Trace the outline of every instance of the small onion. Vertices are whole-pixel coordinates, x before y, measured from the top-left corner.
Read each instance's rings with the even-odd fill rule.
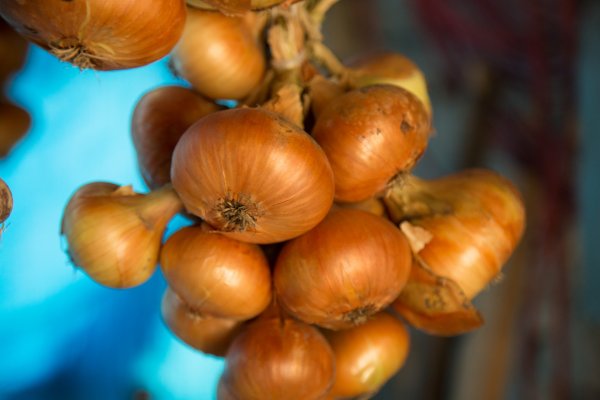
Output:
[[[132,121],[132,137],[142,175],[149,187],[153,189],[161,187],[170,182],[170,173],[172,154],[176,144],[185,131],[194,123],[203,116],[221,109],[218,105],[187,88],[175,86],[165,86],[151,91],[143,96],[138,103],[134,111]]]
[[[12,211],[13,205],[13,201],[12,194],[8,186],[5,181],[0,178],[0,224],[2,224],[10,215]],[[2,231],[0,228],[0,233]]]
[[[236,239],[256,243],[274,243],[295,237],[311,229],[325,217],[333,202],[333,176],[325,154],[309,135],[277,114],[261,109],[242,108],[216,112],[203,118],[187,130],[176,146],[173,157],[171,175],[173,184],[188,211],[206,220],[212,227],[226,235]]]
[[[99,70],[110,70],[132,68],[142,66],[157,60],[168,54],[177,42],[184,28],[186,12],[184,0],[46,0],[42,1],[20,0],[2,0],[0,4],[0,15],[22,35],[50,52],[62,60],[69,62],[81,68],[91,68]]]
[[[467,299],[472,299],[498,275],[502,267],[515,248],[523,234],[525,223],[525,209],[520,195],[512,183],[492,170],[472,169],[434,180],[424,180],[408,175],[401,178],[384,199],[392,219],[402,225],[403,230],[409,235],[416,254],[422,264],[435,274],[453,280],[464,292]]]
[[[239,99],[245,97],[256,87],[260,84],[266,69],[266,62],[263,50],[255,38],[252,30],[241,17],[228,17],[220,13],[189,8],[188,17],[183,34],[173,53],[172,64],[174,71],[180,76],[191,83],[193,87],[205,96],[215,99]]]
[[[296,400],[320,400],[329,392],[332,385],[335,371],[334,358],[330,347],[326,340],[316,328],[288,318],[261,318],[247,326],[236,338],[231,345],[226,358],[226,367],[222,377],[221,390],[230,397],[219,397],[224,399],[253,400],[277,399]]]
[[[336,364],[336,377],[331,393],[333,398],[353,398],[358,396],[371,395],[377,392],[391,377],[397,373],[404,364],[409,352],[410,338],[408,331],[401,321],[387,313],[383,312],[375,315],[362,325],[341,331],[323,331],[333,350]]]
[[[231,343],[242,327],[242,323],[233,319],[218,318],[203,314],[198,313],[187,305],[177,294],[170,289],[167,289],[163,297],[161,308],[161,313],[163,321],[173,334],[188,345],[207,354],[223,357],[226,353]]]
[[[69,254],[74,264],[80,267],[96,282],[112,288],[127,288],[139,285],[149,279],[157,266],[162,237],[167,224],[172,217],[181,210],[182,205],[172,188],[168,187],[143,195],[135,193],[130,186],[123,186],[102,182],[94,182],[80,187],[70,199],[64,211],[61,231],[67,240]]]
[[[308,323],[332,329],[345,329],[364,322],[373,314],[387,306],[397,297],[407,281],[411,263],[411,252],[407,239],[391,222],[361,210],[349,209],[335,209],[315,228],[285,245],[277,260],[274,273],[274,283],[281,306],[294,316]]]
[[[0,99],[0,158],[3,158],[7,156],[16,144],[29,130],[31,123],[31,117],[27,111],[9,102]]]
[[[356,61],[351,65],[352,69],[349,72],[350,86],[357,88],[369,86],[377,84],[389,84],[403,88],[414,94],[423,104],[430,115],[432,111],[430,99],[428,93],[426,80],[423,73],[414,62],[404,55],[397,53],[384,52],[384,53],[373,54]]]
[[[267,260],[261,249],[257,245],[241,242],[211,231],[208,226],[200,227],[185,227],[171,236],[164,245],[161,252],[160,261],[163,273],[170,287],[192,308],[197,312],[223,318],[245,320],[256,316],[262,312],[272,300],[271,275]]]
[[[335,98],[320,114],[313,129],[313,136],[327,154],[335,176],[335,197],[337,201],[356,202],[371,197],[384,190],[393,178],[400,173],[411,169],[423,153],[427,145],[431,129],[431,121],[421,102],[412,94],[404,89],[389,85],[375,85],[360,89],[353,90]]]

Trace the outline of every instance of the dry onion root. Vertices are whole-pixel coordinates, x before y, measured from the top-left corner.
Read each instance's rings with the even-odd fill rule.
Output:
[[[45,49],[63,61],[69,62],[82,69],[112,70],[139,67],[157,60],[167,55],[176,44],[183,30],[186,15],[185,0],[46,0],[42,1],[22,0],[2,0],[0,4],[0,15],[21,35]]]
[[[289,5],[290,4],[301,0],[187,0],[187,4],[200,9],[209,10],[218,10],[227,15],[241,15],[251,10],[263,10],[281,4]]]

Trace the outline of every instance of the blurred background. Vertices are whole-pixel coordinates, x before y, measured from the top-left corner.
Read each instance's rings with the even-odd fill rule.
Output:
[[[600,399],[600,299],[593,285],[600,284],[600,250],[594,241],[600,224],[598,172],[600,168],[599,104],[600,81],[600,1],[553,0],[450,0],[342,0],[331,11],[325,23],[326,42],[344,60],[378,49],[398,51],[415,60],[427,77],[434,113],[435,134],[415,174],[431,179],[472,166],[490,167],[511,179],[523,193],[528,211],[528,225],[524,239],[504,270],[504,279],[474,299],[486,322],[480,330],[454,338],[436,338],[411,329],[412,348],[408,360],[401,371],[374,399]],[[134,70],[105,73],[79,70],[60,62],[40,49],[30,45],[24,66],[5,80],[2,99],[26,110],[31,117],[30,129],[0,161],[0,176],[11,187],[15,206],[0,238],[0,399],[213,399],[223,362],[190,349],[172,337],[160,321],[159,306],[165,284],[159,273],[139,288],[121,291],[100,287],[70,265],[59,232],[62,211],[73,191],[84,183],[98,180],[131,185],[138,191],[147,191],[139,174],[130,135],[131,112],[142,94],[155,87],[177,82],[169,72],[165,60]],[[172,232],[186,222],[178,218],[169,225]]]

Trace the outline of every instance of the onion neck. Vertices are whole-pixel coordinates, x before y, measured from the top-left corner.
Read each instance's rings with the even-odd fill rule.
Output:
[[[136,211],[145,224],[149,227],[162,229],[177,213],[183,210],[183,204],[174,190],[171,184],[167,184],[161,188],[151,192],[140,199],[140,203],[136,207]]]

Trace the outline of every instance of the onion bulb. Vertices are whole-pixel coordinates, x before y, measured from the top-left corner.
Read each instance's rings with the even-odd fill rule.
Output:
[[[168,54],[177,42],[184,28],[186,12],[184,0],[46,0],[42,1],[20,0],[2,0],[0,4],[0,13],[15,30],[29,40],[39,45],[63,61],[69,62],[82,69],[112,70],[139,67],[157,60]]]
[[[498,275],[502,267],[515,248],[523,234],[525,222],[525,211],[521,196],[511,182],[493,171],[481,169],[471,169],[430,181],[406,175],[388,192],[385,201],[392,219],[398,223],[402,223],[402,228],[409,237],[416,250],[416,255],[422,264],[435,274],[452,280],[463,290],[467,299],[472,299]]]
[[[132,138],[141,172],[144,179],[150,188],[156,189],[170,182],[170,173],[172,154],[176,144],[185,131],[195,122],[203,116],[221,109],[218,105],[187,88],[175,86],[165,86],[153,90],[143,96],[138,103],[134,111],[132,121]]]
[[[292,123],[272,112],[261,109],[242,108],[221,111],[207,115],[187,130],[178,143],[173,154],[171,176],[174,188],[178,192],[188,211],[204,219],[216,230],[235,239],[256,243],[274,243],[295,237],[311,229],[325,217],[333,202],[333,175],[325,154],[309,135]]]
[[[215,99],[240,99],[246,96],[256,87],[260,84],[266,69],[266,62],[263,50],[254,36],[253,31],[241,17],[229,17],[217,12],[188,8],[188,17],[183,34],[173,53],[172,64],[175,73],[188,81],[198,91],[208,97]]]
[[[262,312],[272,300],[271,277],[269,266],[266,258],[259,246],[234,240],[211,230],[206,226],[185,227],[174,234],[166,241],[161,251],[160,262],[163,273],[169,285],[183,300],[187,304],[197,312],[223,318],[242,320],[253,318]]]
[[[29,130],[31,123],[31,117],[27,111],[7,101],[0,100],[0,158],[4,158],[8,155],[15,145]]]
[[[2,224],[10,215],[12,211],[13,205],[13,200],[11,191],[7,184],[0,177],[0,224]],[[0,233],[2,231],[0,228]]]
[[[336,366],[336,378],[330,395],[335,398],[354,398],[358,396],[369,396],[375,394],[391,377],[397,373],[404,364],[409,352],[410,338],[408,331],[401,321],[387,313],[382,312],[375,315],[362,325],[341,331],[324,331],[325,336],[330,344],[334,353]]]
[[[349,73],[348,78],[352,87],[359,88],[379,84],[388,84],[404,88],[415,95],[423,104],[427,112],[431,114],[432,110],[425,77],[423,73],[414,62],[402,54],[389,52],[383,52],[365,57],[352,64]]]
[[[234,340],[227,354],[225,370],[221,379],[221,391],[227,393],[231,397],[222,397],[243,400],[283,399],[290,400],[321,400],[329,391],[333,382],[335,369],[333,353],[327,341],[317,329],[298,321],[288,318],[267,318],[258,319],[247,326]]]
[[[218,318],[196,312],[193,308],[191,308],[174,292],[168,288],[164,294],[161,306],[161,312],[162,318],[165,324],[174,335],[188,345],[202,352],[220,357],[225,355],[230,344],[242,327],[242,323],[233,319]]]
[[[335,179],[335,200],[345,202],[355,202],[367,199],[384,190],[395,176],[412,168],[423,153],[427,145],[431,129],[431,121],[421,102],[411,93],[401,88],[389,85],[376,85],[353,90],[335,98],[320,114],[313,129],[313,136],[326,153],[332,167]]]
[[[412,255],[407,239],[391,222],[361,210],[349,209],[334,209],[319,225],[305,234],[287,243],[283,248],[277,260],[274,273],[274,284],[280,305],[293,316],[308,323],[335,330],[348,328],[366,322],[369,316],[386,307],[397,297],[407,281],[410,269]]]
[[[67,241],[69,254],[74,264],[80,267],[96,282],[112,288],[128,288],[142,284],[151,276],[157,265],[162,236],[168,222],[183,207],[172,188],[166,187],[145,195],[135,193],[130,186],[123,186],[102,182],[94,182],[80,187],[70,199],[64,211],[61,231]]]

